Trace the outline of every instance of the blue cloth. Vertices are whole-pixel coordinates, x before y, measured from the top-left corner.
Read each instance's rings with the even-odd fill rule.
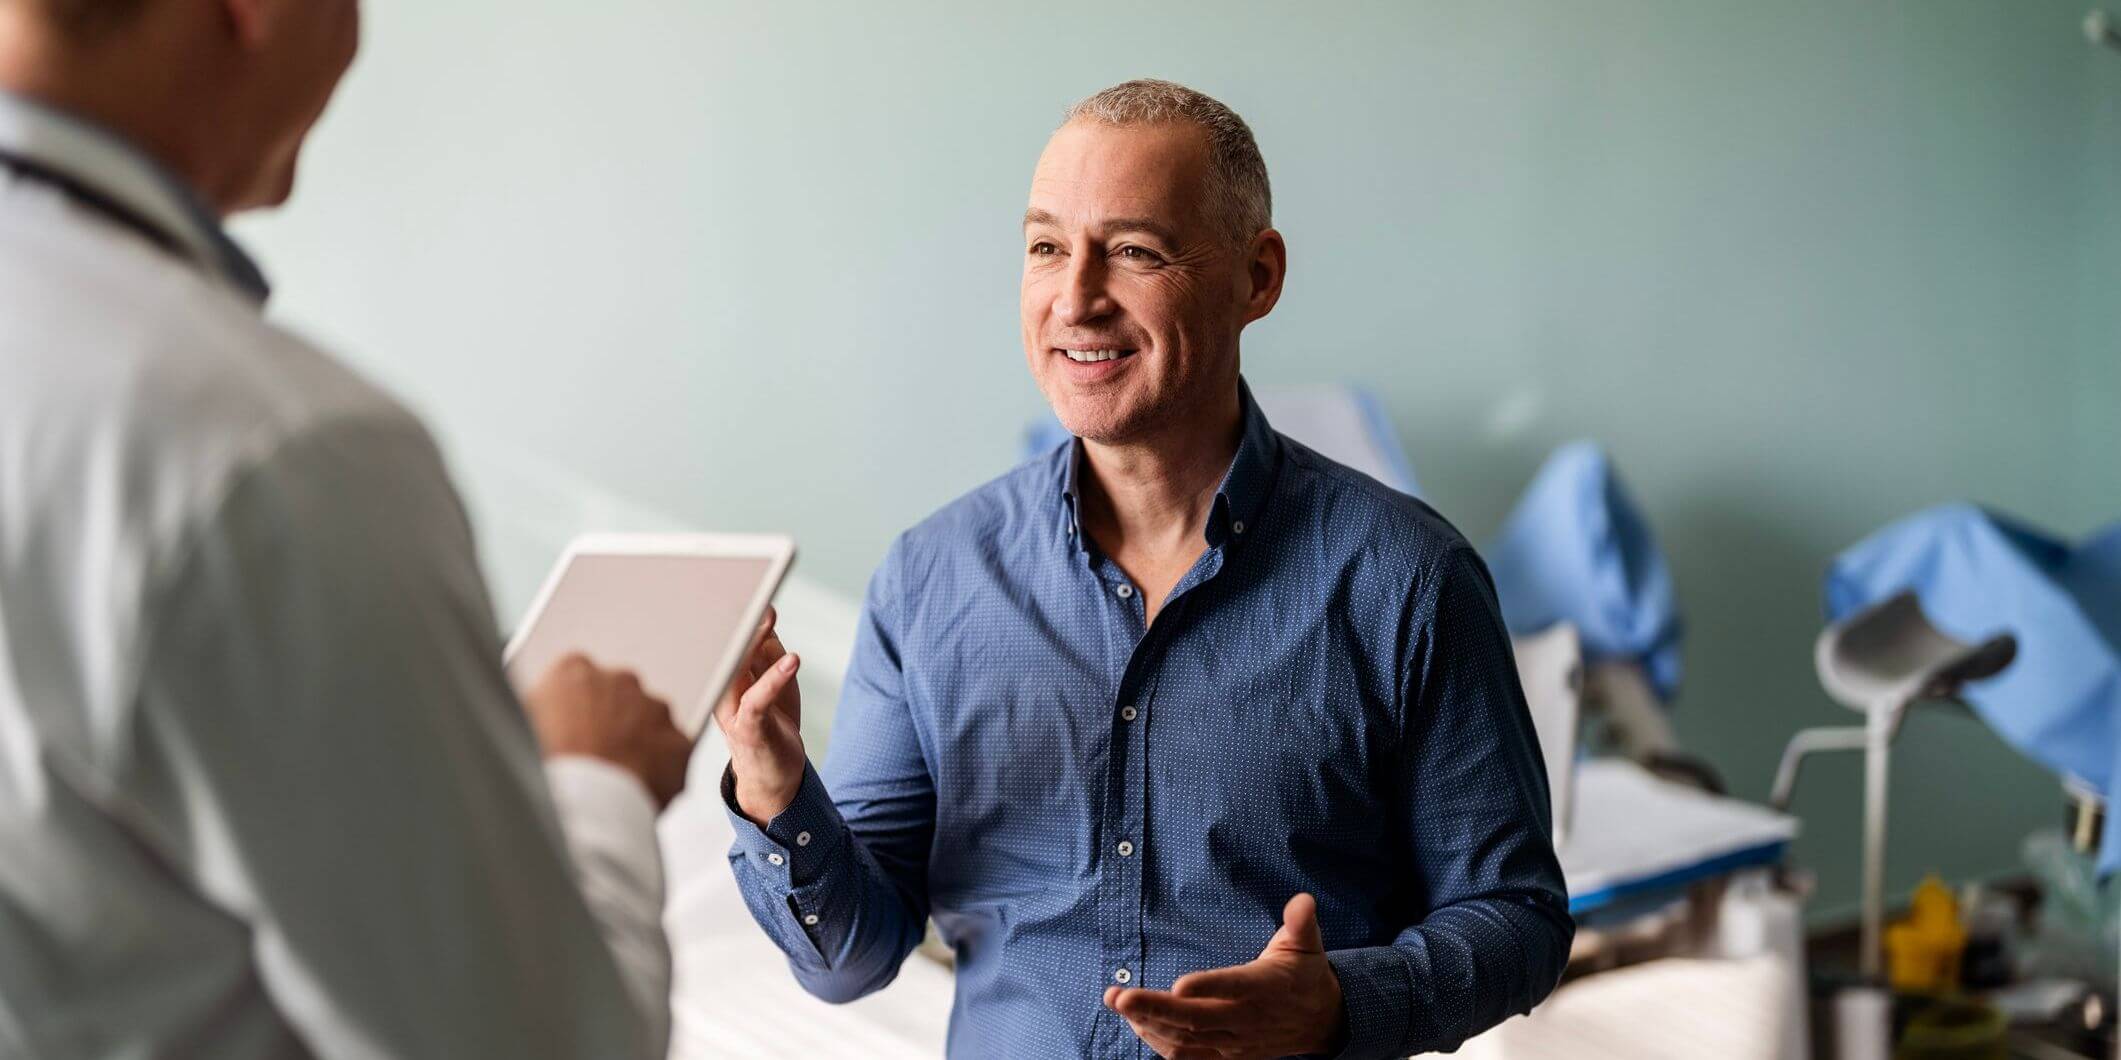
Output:
[[[2104,874],[2121,867],[2121,813],[2113,812],[2116,779],[2121,779],[2121,524],[2114,524],[2075,547],[2054,535],[1972,505],[1955,504],[1927,510],[1894,523],[1839,555],[1824,580],[1827,617],[1834,622],[1909,589],[1915,592],[1932,624],[1954,638],[1977,643],[2005,631],[2017,637],[2018,651],[2012,664],[1995,677],[1969,685],[1962,695],[2005,741],[2047,768],[2103,793],[2109,805],[2099,869]]]
[[[1668,702],[1680,683],[1682,629],[1671,574],[1654,536],[1602,449],[1581,440],[1558,448],[1545,462],[1487,552],[1506,622],[1513,633],[1530,635],[1565,620],[1577,627],[1587,659],[1638,661],[1657,695]]]
[[[1486,573],[1476,553],[1428,506],[1328,461],[1272,430],[1246,391],[1244,436],[1205,526],[1207,549],[1146,633],[1141,595],[1076,525],[1078,444],[1063,445],[953,503],[899,539],[872,581],[826,764],[807,774],[793,804],[762,831],[734,813],[733,871],[750,908],[810,993],[837,1002],[888,984],[932,917],[958,956],[950,1056],[1147,1057],[1147,1050],[1100,998],[1115,981],[1167,990],[1182,973],[1250,962],[1277,929],[1285,901],[1304,890],[1319,898],[1324,939],[1344,991],[1348,1057],[1389,1057],[1447,1048],[1542,999],[1559,979],[1573,932],[1551,835],[1545,772]]]

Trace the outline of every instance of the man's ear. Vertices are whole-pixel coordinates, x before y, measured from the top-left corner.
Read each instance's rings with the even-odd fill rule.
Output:
[[[254,50],[263,46],[276,26],[283,6],[282,0],[218,0],[227,18],[230,29],[237,43],[246,50]]]
[[[1249,323],[1267,316],[1279,301],[1286,275],[1287,251],[1285,242],[1279,231],[1269,228],[1254,238],[1247,264],[1249,286],[1245,322]]]

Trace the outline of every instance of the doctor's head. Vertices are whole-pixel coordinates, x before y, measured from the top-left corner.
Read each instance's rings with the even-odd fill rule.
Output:
[[[1106,89],[1072,106],[1037,162],[1024,221],[1021,317],[1026,356],[1033,376],[1064,426],[1095,443],[1130,444],[1185,428],[1235,401],[1241,329],[1272,311],[1281,291],[1287,256],[1281,235],[1272,228],[1268,172],[1251,132],[1240,116],[1210,97],[1171,82],[1138,79]]]
[[[0,89],[17,92],[116,130],[191,184],[209,204],[224,214],[283,202],[290,195],[301,145],[353,59],[359,41],[359,0],[0,0]]]

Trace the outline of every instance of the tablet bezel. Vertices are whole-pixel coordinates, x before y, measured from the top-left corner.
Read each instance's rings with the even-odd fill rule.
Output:
[[[577,558],[585,556],[641,556],[768,560],[768,571],[745,606],[739,628],[746,632],[724,650],[711,671],[703,699],[689,706],[671,703],[673,722],[690,738],[698,740],[714,720],[714,707],[741,665],[765,614],[795,558],[794,538],[779,534],[680,533],[590,533],[573,538],[556,561],[523,618],[507,642],[503,654],[503,666],[508,667],[544,615],[560,583]],[[688,728],[688,717],[697,717],[699,724]]]

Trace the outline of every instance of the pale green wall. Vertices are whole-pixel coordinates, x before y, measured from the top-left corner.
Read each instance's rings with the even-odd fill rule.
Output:
[[[281,282],[280,310],[401,390],[455,436],[515,447],[701,526],[794,529],[810,575],[855,592],[895,530],[1010,463],[1020,426],[1041,407],[1021,365],[1015,320],[1016,226],[1032,161],[1063,104],[1130,75],[1171,76],[1222,97],[1249,118],[1268,156],[1293,263],[1286,299],[1246,341],[1254,380],[1358,379],[1381,391],[1433,500],[1477,539],[1488,535],[1546,450],[1577,435],[1609,444],[1669,547],[1692,628],[1680,731],[1746,795],[1763,796],[1780,745],[1796,726],[1835,720],[1809,670],[1821,567],[1836,549],[1916,506],[1968,496],[2074,532],[2121,513],[2116,471],[2121,53],[2091,49],[2076,28],[2083,0],[1534,0],[1347,4],[710,3],[370,0],[368,50],[317,138],[292,212],[245,226]],[[1911,723],[1895,781],[1894,880],[2009,868],[2019,833],[2055,818],[2054,786],[1970,721],[1928,716]],[[1800,857],[1824,876],[1818,910],[1845,909],[1854,890],[1856,767],[1843,761],[1808,776]]]
[[[2074,419],[2080,435],[2075,449],[2081,473],[2075,489],[2083,519],[2113,518],[2121,509],[2121,50],[2109,50],[2083,74],[2085,102],[2082,114],[2087,162],[2082,168],[2085,232],[2080,244],[2084,263],[2079,271],[2080,351],[2081,358]]]

